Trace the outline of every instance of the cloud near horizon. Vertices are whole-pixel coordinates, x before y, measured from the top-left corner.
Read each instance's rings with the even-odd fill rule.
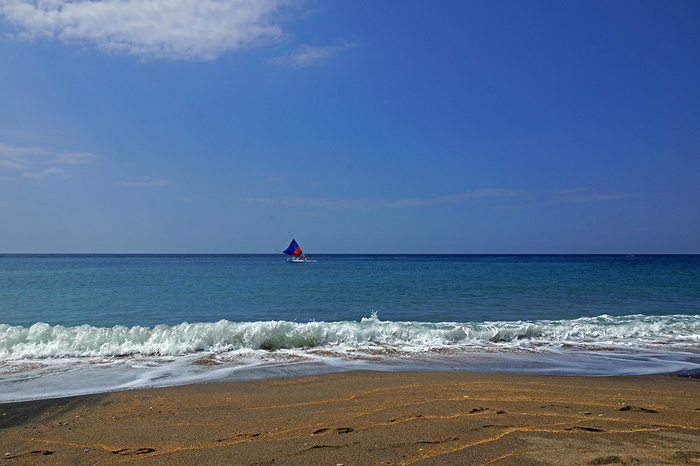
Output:
[[[40,172],[26,172],[22,174],[23,177],[28,178],[32,178],[36,179],[41,178],[52,175],[59,175],[65,173],[65,170],[57,167],[52,167],[44,170]]]
[[[120,182],[119,184],[130,187],[156,187],[173,185],[176,183],[163,179],[156,178],[149,176],[141,176],[139,177],[132,177],[128,178],[124,181]]]
[[[32,164],[34,159],[45,156],[49,153],[46,150],[34,147],[17,147],[2,143],[0,143],[0,168],[24,168]]]
[[[440,204],[450,204],[467,202],[478,199],[513,197],[518,197],[523,194],[519,192],[501,189],[482,189],[453,195],[428,198],[415,197],[395,199],[357,199],[337,198],[333,199],[323,198],[297,198],[293,199],[283,198],[278,199],[257,197],[240,199],[244,202],[252,204],[263,204],[290,207],[305,207],[350,210],[367,210],[388,208],[395,209],[428,206]]]
[[[251,204],[272,205],[287,207],[350,210],[399,209],[450,204],[456,204],[488,199],[508,199],[512,201],[549,202],[597,202],[618,201],[653,196],[655,193],[629,192],[598,192],[593,189],[581,188],[542,193],[502,189],[480,189],[451,195],[434,197],[413,197],[394,199],[360,199],[311,197],[299,198],[272,198],[254,197],[242,198],[241,201]]]
[[[62,174],[66,172],[65,167],[73,165],[90,163],[100,156],[85,152],[70,152],[54,153],[45,149],[34,147],[17,147],[2,143],[0,143],[0,169],[20,170],[22,177],[29,178],[43,178],[50,175]]]
[[[600,192],[587,188],[573,188],[575,189],[562,190],[549,193],[553,199],[559,202],[589,202],[614,201],[641,198],[653,195],[652,193],[615,191],[617,192]]]
[[[26,40],[55,39],[67,44],[89,44],[106,53],[134,55],[146,58],[212,60],[226,53],[259,43],[280,40],[285,36],[280,27],[271,21],[271,16],[289,0],[72,0],[0,0],[0,15],[19,29],[18,38]]]

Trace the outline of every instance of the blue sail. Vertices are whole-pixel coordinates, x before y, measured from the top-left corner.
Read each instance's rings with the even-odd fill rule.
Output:
[[[293,239],[288,247],[283,253],[295,257],[304,257],[303,253],[297,242]]]

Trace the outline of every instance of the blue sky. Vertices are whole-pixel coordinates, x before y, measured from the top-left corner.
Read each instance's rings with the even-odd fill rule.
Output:
[[[266,253],[284,249],[292,232],[308,255],[320,253],[700,253],[700,1],[604,1],[220,0],[137,0],[65,1],[0,0],[0,252]]]

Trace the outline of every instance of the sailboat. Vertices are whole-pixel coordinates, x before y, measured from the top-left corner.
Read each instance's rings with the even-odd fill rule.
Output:
[[[283,253],[291,256],[288,261],[296,263],[304,262],[308,261],[295,239],[292,239],[291,243]]]

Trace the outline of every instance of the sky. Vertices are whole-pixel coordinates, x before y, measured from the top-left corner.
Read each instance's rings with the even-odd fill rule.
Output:
[[[275,253],[284,249],[293,234],[308,257],[319,253],[700,254],[700,22],[700,1],[604,1],[330,0],[0,0],[0,253]]]

